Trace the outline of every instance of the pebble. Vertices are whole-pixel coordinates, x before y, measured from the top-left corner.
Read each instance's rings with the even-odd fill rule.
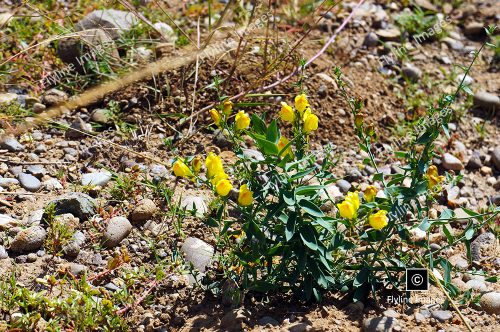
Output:
[[[400,41],[401,33],[399,29],[395,28],[391,28],[387,29],[380,29],[375,32],[376,34],[381,40],[386,41]]]
[[[467,24],[466,24],[464,28],[464,31],[465,35],[472,37],[476,37],[483,36],[486,34],[483,23],[477,22],[471,22]]]
[[[50,89],[43,95],[42,100],[43,104],[48,105],[46,106],[51,106],[59,104],[68,100],[68,95],[64,92],[60,90],[56,89]]]
[[[262,326],[270,325],[273,326],[278,326],[279,324],[279,322],[275,319],[269,316],[265,316],[258,320],[258,324]]]
[[[368,318],[363,321],[363,330],[366,332],[390,332],[394,330],[396,326],[399,326],[398,320],[396,318],[388,317],[376,317],[372,318]]]
[[[263,154],[260,151],[252,149],[242,149],[243,156],[248,159],[257,161],[261,161],[265,160],[265,158]]]
[[[459,171],[463,169],[464,167],[461,161],[457,158],[449,153],[445,153],[442,158],[442,164],[445,169],[450,170]]]
[[[56,179],[54,177],[43,182],[43,185],[45,189],[49,191],[60,190],[64,189],[64,188],[61,183]]]
[[[38,257],[36,253],[29,253],[27,256],[27,261],[28,263],[32,263],[36,261]]]
[[[38,191],[41,187],[42,186],[41,182],[37,178],[32,175],[24,173],[20,173],[18,176],[18,180],[19,180],[21,186],[28,191],[33,192],[34,192]]]
[[[34,113],[38,114],[42,113],[46,110],[46,106],[44,104],[40,103],[36,102],[38,103],[34,103],[32,107]]]
[[[10,250],[17,252],[26,252],[33,251],[38,249],[42,246],[44,241],[47,234],[44,228],[40,226],[33,226],[19,232],[14,238],[10,246]]]
[[[472,156],[470,158],[467,163],[466,168],[469,170],[475,170],[479,169],[483,166],[480,154],[477,152],[473,152]]]
[[[111,180],[112,176],[112,174],[108,171],[100,171],[91,173],[84,174],[82,175],[81,184],[85,186],[99,186],[103,187]]]
[[[105,109],[95,109],[91,114],[91,121],[101,124],[108,124],[112,123],[112,114],[109,110]]]
[[[492,162],[494,166],[495,166],[497,170],[500,170],[500,146],[498,146],[492,151],[491,158]]]
[[[224,315],[221,320],[220,325],[223,329],[232,330],[230,331],[237,330],[243,330],[243,324],[248,321],[248,317],[249,313],[245,309],[241,308],[240,309],[236,309],[232,310]]]
[[[202,240],[192,237],[188,237],[184,242],[181,248],[181,250],[185,255],[186,260],[191,263],[192,263],[195,268],[201,272],[205,272],[206,268],[210,264],[214,254],[214,248]]]
[[[78,276],[86,274],[88,269],[87,268],[85,265],[74,263],[70,263],[68,267],[69,270],[73,275]]]
[[[349,191],[352,186],[349,182],[343,179],[341,179],[336,182],[336,186],[340,189],[341,192],[345,194]]]
[[[183,198],[180,204],[180,208],[185,210],[191,212],[195,213],[196,216],[201,217],[207,213],[208,212],[208,208],[207,203],[206,203],[204,198],[199,196],[185,196],[187,197]]]
[[[113,39],[118,39],[123,34],[131,30],[133,26],[137,24],[139,20],[133,13],[125,11],[112,9],[106,9],[104,10],[95,10],[88,14],[80,21],[75,26],[78,32],[79,31],[90,29],[99,29],[103,28],[108,35]]]
[[[402,71],[402,76],[407,79],[413,82],[414,82],[418,81],[421,77],[422,75],[422,71],[418,68],[415,66],[411,64],[406,64],[408,65],[403,66]]]
[[[157,32],[159,32],[163,38],[164,39],[168,42],[173,43],[177,40],[177,35],[171,26],[166,23],[162,22],[157,22],[153,24],[153,26]]]
[[[25,150],[24,146],[20,143],[15,138],[11,136],[7,136],[0,141],[0,147],[4,149],[6,149],[11,152],[20,152]]]
[[[354,168],[352,169],[351,169],[347,175],[346,174],[345,180],[352,182],[357,181],[362,178],[362,174],[361,173],[358,169]]]
[[[499,109],[500,107],[500,98],[496,95],[489,93],[485,91],[480,91],[475,93],[473,97],[473,101],[474,105],[487,110],[492,110]]]
[[[151,200],[147,198],[138,202],[137,206],[133,209],[129,216],[130,220],[133,222],[143,222],[152,218],[155,213],[156,213],[158,209],[155,203]]]
[[[488,313],[493,314],[500,315],[500,293],[498,292],[490,292],[483,295],[480,300],[481,309]]]
[[[454,51],[463,51],[464,47],[464,45],[462,42],[449,37],[446,37],[441,40],[443,42]]]
[[[433,318],[441,322],[445,322],[453,318],[453,314],[448,310],[435,310],[431,312],[432,319]]]
[[[20,184],[19,183],[19,181],[17,179],[13,178],[0,178],[0,187],[7,188],[8,188],[12,186]]]
[[[77,257],[80,251],[82,246],[85,242],[86,238],[83,232],[79,231],[76,231],[73,235],[71,240],[63,246],[62,250],[65,255],[71,257]]]
[[[400,314],[394,310],[392,309],[388,309],[383,312],[383,315],[386,317],[395,318],[399,318],[400,316]]]
[[[481,260],[495,255],[495,249],[498,248],[497,240],[494,234],[489,232],[485,232],[487,233],[480,234],[476,239],[472,241],[470,246],[471,252],[472,260],[477,261],[481,261]]]
[[[379,39],[376,33],[372,32],[368,32],[365,37],[363,43],[364,46],[369,47],[373,47],[378,45],[379,41]]]
[[[132,229],[132,226],[128,219],[124,217],[114,217],[109,220],[106,230],[103,236],[103,243],[106,247],[111,248],[116,246],[125,238],[129,235]]]
[[[456,254],[456,255],[451,256],[448,260],[452,266],[453,266],[461,270],[463,270],[467,269],[469,265],[466,259],[463,258],[460,254]]]
[[[96,207],[97,205],[95,201],[91,197],[86,194],[77,192],[73,192],[65,195],[60,196],[50,202],[50,203],[55,205],[55,209],[56,215],[70,213],[81,220],[81,221],[85,221],[89,219],[97,213]]]
[[[0,104],[9,104],[15,101],[17,101],[18,97],[18,95],[14,93],[10,93],[6,92],[8,93],[0,93]],[[1,17],[0,15],[0,23],[1,21],[2,15]],[[0,26],[2,25],[4,24],[0,24]],[[4,13],[0,14],[1,15]]]
[[[467,281],[465,285],[466,289],[471,289],[478,292],[484,292],[488,291],[488,288],[484,281],[472,279],[472,280]]]
[[[26,172],[40,179],[46,174],[46,171],[44,167],[40,165],[31,165],[26,168]]]
[[[78,139],[86,137],[85,133],[91,133],[92,131],[92,126],[84,121],[80,118],[77,118],[71,125],[65,133],[66,140],[67,139]]]
[[[0,261],[1,259],[5,259],[9,258],[9,256],[4,246],[2,245],[0,245]]]

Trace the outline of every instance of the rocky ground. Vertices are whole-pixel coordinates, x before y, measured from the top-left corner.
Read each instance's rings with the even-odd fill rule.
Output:
[[[413,293],[409,304],[394,303],[404,292],[380,293],[377,303],[372,297],[364,303],[353,303],[349,294],[328,293],[322,304],[302,304],[287,296],[247,294],[240,306],[210,293],[195,282],[189,263],[199,272],[209,271],[218,253],[211,229],[203,223],[203,215],[209,212],[212,194],[195,188],[192,183],[174,178],[168,166],[175,155],[194,155],[216,150],[229,165],[235,158],[228,141],[208,127],[210,117],[204,113],[198,116],[194,132],[178,123],[179,114],[190,115],[195,68],[191,65],[121,89],[90,105],[66,111],[51,123],[14,136],[4,136],[0,144],[0,274],[4,279],[14,274],[18,285],[38,292],[47,288],[41,281],[52,275],[69,272],[76,278],[86,275],[96,289],[112,293],[129,292],[134,304],[122,315],[130,329],[140,331],[242,330],[297,331],[462,331],[466,329],[454,308],[442,306],[446,297],[433,285],[428,293]],[[362,6],[334,45],[308,69],[304,85],[320,117],[320,129],[311,143],[321,159],[322,146],[331,142],[340,161],[335,173],[340,179],[329,189],[338,200],[354,189],[364,189],[370,182],[374,169],[361,163],[366,156],[358,150],[352,127],[352,118],[333,78],[332,69],[339,65],[347,78],[348,92],[365,100],[367,117],[376,124],[382,148],[404,138],[411,125],[442,92],[450,92],[462,78],[457,65],[468,65],[472,58],[470,51],[479,48],[485,37],[483,25],[499,22],[500,12],[494,1],[475,1],[453,6],[445,2],[416,1],[422,7],[446,20],[446,37],[429,39],[419,44],[410,37],[401,45],[403,31],[396,23],[397,15],[415,9],[396,2],[368,2]],[[438,154],[434,161],[441,173],[447,171],[463,176],[457,184],[446,187],[440,202],[433,207],[436,217],[446,208],[454,210],[456,216],[466,216],[464,208],[479,212],[500,205],[500,146],[498,120],[500,81],[498,74],[498,55],[489,49],[482,54],[466,79],[472,91],[473,97],[462,95],[450,128],[450,139],[440,138],[437,147]],[[448,247],[439,254],[447,256],[454,267],[453,282],[460,291],[470,295],[458,308],[475,330],[498,331],[500,324],[500,285],[493,282],[500,270],[497,215],[471,243],[472,262],[466,259],[466,248],[462,245]],[[27,120],[51,106],[65,101],[75,92],[62,86],[38,91],[12,77],[0,94],[0,122],[5,131],[21,123],[17,113],[13,116],[11,104],[17,103],[29,111]],[[162,22],[163,40],[152,46],[136,46],[126,56],[119,46],[109,52],[123,59],[136,58],[136,64],[152,62],[155,56],[182,56],[183,46],[172,47],[173,29]],[[310,58],[355,5],[351,3],[329,14],[315,27],[293,56]],[[256,76],[251,64],[261,60],[259,51],[265,46],[253,40],[224,93],[232,96],[245,89]],[[91,30],[92,42],[105,44],[124,35],[138,18],[107,11],[123,20],[122,24],[106,32],[92,22],[92,13],[73,22]],[[294,94],[293,85],[285,83],[271,91],[273,95],[248,98],[250,112],[277,112],[280,101]],[[210,85],[216,76],[225,77],[233,63],[232,52],[218,61],[201,64],[196,84],[201,88]],[[397,172],[398,161],[384,148],[376,154],[381,171],[389,173]],[[85,34],[59,47],[59,57],[68,63],[75,63],[75,46]],[[218,99],[215,90],[198,91],[195,109],[202,109]],[[293,41],[303,29],[293,30],[294,24],[283,21],[278,26],[280,36]],[[438,231],[430,236],[431,250],[437,250],[447,245],[445,233]],[[395,54],[390,48],[407,48],[408,55],[392,64],[385,61]],[[15,9],[6,3],[0,12],[0,23]],[[0,311],[0,321],[11,322],[17,313]],[[448,227],[455,233],[466,226],[457,221]],[[178,14],[185,10],[179,5],[169,9]],[[191,28],[197,26],[185,18],[181,23]],[[154,275],[160,268],[164,274],[157,282]],[[13,39],[4,29],[2,37]]]

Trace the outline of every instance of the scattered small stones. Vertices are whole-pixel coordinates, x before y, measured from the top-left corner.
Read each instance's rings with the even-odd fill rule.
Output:
[[[399,322],[396,318],[388,317],[376,317],[372,318],[368,318],[363,321],[363,330],[366,332],[389,332],[393,331],[396,326],[399,326]]]
[[[186,260],[191,263],[192,263],[195,268],[201,272],[205,272],[206,268],[210,264],[214,254],[214,248],[202,240],[196,238],[188,237],[184,242],[181,248],[181,250],[185,255]]]
[[[249,313],[245,309],[239,308],[241,309],[235,309],[229,312],[222,317],[220,324],[221,327],[225,329],[232,330],[242,330],[243,328],[244,323],[248,321],[248,317]]]
[[[495,249],[498,249],[498,240],[496,239],[495,235],[489,232],[481,234],[473,241],[472,241],[470,246],[471,250],[471,254],[472,260],[476,261],[480,261],[483,259],[490,257],[495,256]]]
[[[199,196],[187,196],[181,201],[180,205],[180,208],[190,212],[195,212],[196,216],[201,217],[207,213],[208,211],[208,207],[206,201],[205,203],[205,199]]]
[[[103,243],[106,247],[111,248],[116,246],[125,238],[129,235],[132,229],[132,226],[128,219],[124,217],[114,217],[109,220],[106,230],[103,236]]]
[[[500,107],[500,98],[496,95],[483,91],[479,91],[474,94],[473,99],[474,105],[487,110],[492,110],[499,109]]]
[[[500,293],[498,292],[490,292],[483,295],[480,300],[480,305],[483,310],[488,313],[493,314],[499,315],[500,313]]]
[[[155,203],[151,200],[146,198],[138,202],[137,206],[133,209],[129,216],[130,220],[133,222],[143,222],[148,220],[151,219],[158,209]]]
[[[112,177],[112,174],[108,171],[100,171],[91,173],[84,174],[82,175],[81,184],[85,186],[90,185],[95,186],[99,186],[104,187],[109,181]]]
[[[24,173],[20,173],[18,176],[18,179],[21,186],[28,191],[32,192],[36,192],[37,191],[42,187],[42,183],[37,178],[32,175]]]
[[[97,204],[91,197],[83,193],[74,192],[69,194],[63,195],[50,202],[50,203],[55,205],[55,215],[70,213],[76,217],[83,221],[87,220],[93,216],[97,213],[96,208]]]
[[[28,173],[40,179],[46,174],[46,171],[44,167],[40,165],[29,165],[26,170],[27,172]]]
[[[431,312],[431,316],[437,320],[441,322],[445,322],[453,318],[453,315],[451,311],[445,310],[435,310]]]
[[[11,152],[19,152],[24,151],[24,146],[17,141],[14,137],[10,136],[7,136],[1,140],[0,143],[0,147],[4,149],[6,149]]]
[[[461,161],[457,158],[449,153],[445,153],[442,158],[442,164],[445,169],[450,170],[459,171],[463,169],[464,167]]]
[[[48,106],[53,106],[64,102],[68,100],[68,95],[64,92],[60,90],[56,89],[49,89],[42,97],[42,103]]]
[[[10,245],[10,249],[15,252],[26,252],[33,251],[38,249],[42,246],[45,239],[47,233],[46,233],[45,229],[40,226],[33,226],[19,232],[14,238]]]

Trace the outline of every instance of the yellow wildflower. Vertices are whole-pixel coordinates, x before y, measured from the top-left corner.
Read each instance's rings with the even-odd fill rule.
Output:
[[[359,114],[356,114],[354,122],[355,122],[355,124],[356,128],[360,128],[363,123],[364,118],[362,114],[358,113]]]
[[[227,100],[223,102],[223,108],[222,110],[225,115],[228,116],[232,113],[232,109],[233,103],[229,100]]]
[[[282,121],[289,122],[293,122],[295,118],[295,114],[293,108],[290,106],[285,102],[281,102],[282,107],[281,108],[280,113],[280,117]]]
[[[300,114],[302,115],[305,110],[309,105],[307,98],[305,94],[301,94],[295,97],[295,107]]]
[[[243,111],[239,111],[235,117],[236,130],[240,130],[248,128],[250,124],[250,117]]]
[[[388,222],[387,211],[383,210],[381,210],[376,213],[369,216],[368,219],[370,226],[375,229],[379,230],[387,226]]]
[[[195,174],[198,174],[200,172],[202,165],[201,157],[197,156],[192,160],[191,165],[193,170]]]
[[[364,193],[364,197],[367,202],[371,202],[374,201],[375,197],[376,197],[377,191],[376,187],[372,185],[370,185],[365,189]]]
[[[285,136],[281,136],[278,142],[277,146],[280,152],[288,145],[289,141]],[[293,153],[291,149],[291,146],[289,146],[282,154],[282,156],[289,155],[292,157],[293,157]]]
[[[238,198],[238,204],[240,204],[242,206],[248,206],[252,204],[253,200],[253,192],[249,190],[247,184],[244,184],[240,186]]]
[[[215,124],[219,127],[221,126],[221,121],[222,119],[220,113],[215,109],[211,109],[209,112],[211,117]]]
[[[207,169],[207,177],[210,179],[214,177],[217,173],[224,172],[222,164],[222,162],[219,156],[212,152],[210,152],[205,161],[205,165]]]
[[[431,165],[427,171],[426,173],[428,180],[428,188],[431,189],[440,183],[443,182],[445,177],[444,176],[440,176],[439,177],[437,168],[435,165]]]
[[[313,114],[309,108],[308,107],[303,116],[304,123],[304,127],[303,128],[304,132],[308,134],[312,131],[317,130],[318,126],[318,118],[317,116]]]
[[[216,185],[215,189],[218,195],[223,196],[227,196],[233,187],[229,180],[225,179],[221,179],[223,180],[218,181]]]
[[[189,178],[191,178],[193,175],[190,169],[189,168],[182,160],[178,159],[173,165],[173,169],[175,176]]]
[[[215,185],[221,180],[226,179],[228,179],[228,175],[223,171],[216,173],[211,180],[212,184]]]
[[[343,202],[339,204],[337,204],[341,217],[345,218],[350,220],[355,218],[360,205],[358,192],[348,192],[347,196]]]

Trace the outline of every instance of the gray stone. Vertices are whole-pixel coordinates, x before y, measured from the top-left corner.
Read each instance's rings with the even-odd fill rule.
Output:
[[[262,153],[259,151],[252,149],[242,149],[243,155],[245,158],[257,161],[262,161],[265,159]]]
[[[427,10],[427,11],[438,12],[438,9],[431,1],[427,0],[415,0],[415,4],[421,8]]]
[[[493,163],[497,170],[500,170],[500,146],[496,146],[491,155],[491,159]]]
[[[61,183],[56,179],[54,177],[43,182],[43,185],[46,190],[51,191],[56,190],[60,190],[64,189],[64,188]]]
[[[464,167],[461,161],[457,158],[449,153],[445,153],[442,158],[442,164],[445,169],[450,170],[459,171],[463,169]]]
[[[346,180],[350,182],[357,181],[362,178],[362,174],[361,173],[358,169],[354,168],[352,169],[351,169],[345,177],[345,181]],[[337,184],[338,186],[338,181]]]
[[[339,188],[341,192],[345,194],[349,191],[352,186],[348,181],[341,179],[336,182],[337,187]]]
[[[79,31],[91,29],[102,29],[113,39],[118,39],[123,34],[131,30],[133,26],[139,23],[139,19],[132,13],[113,9],[107,9],[103,10],[96,10],[88,14],[86,17],[76,24],[76,29]]]
[[[152,218],[154,214],[158,211],[158,209],[155,203],[151,200],[146,198],[138,202],[137,206],[132,210],[129,216],[130,220],[133,222],[143,222],[148,220]]]
[[[29,253],[27,256],[27,261],[28,263],[32,263],[36,261],[38,257],[36,253]]]
[[[159,164],[155,164],[150,167],[151,176],[152,175],[156,177],[165,178],[170,174],[170,171],[163,165]]]
[[[44,104],[40,103],[34,103],[32,107],[34,113],[38,114],[42,113],[46,110],[46,106]]]
[[[28,173],[40,179],[41,178],[46,174],[46,172],[45,168],[41,165],[29,165],[26,170],[27,172]]]
[[[446,37],[441,40],[444,43],[453,50],[456,51],[460,52],[464,50],[464,45],[461,41],[448,37]]]
[[[75,276],[80,276],[86,274],[88,269],[87,268],[85,265],[74,263],[70,263],[68,267],[68,270]]]
[[[474,105],[487,110],[495,110],[500,108],[500,98],[496,95],[483,91],[479,91],[474,94],[473,99]]]
[[[441,322],[445,322],[453,318],[453,313],[452,315],[451,311],[445,310],[435,310],[431,312],[431,316],[437,320]]]
[[[11,136],[8,136],[3,138],[0,142],[0,148],[6,149],[11,152],[19,152],[24,151],[24,146],[18,142],[15,138]]]
[[[10,249],[15,252],[26,252],[33,251],[38,249],[42,246],[45,239],[47,233],[46,233],[45,229],[40,226],[33,226],[19,232],[14,238],[10,245]]]
[[[250,315],[246,309],[241,308],[232,310],[223,316],[220,323],[220,327],[226,330],[234,331],[237,330],[239,331],[243,329],[243,323],[249,320],[248,316]]]
[[[91,133],[92,131],[92,126],[89,124],[85,122],[80,118],[77,118],[71,125],[67,130],[65,134],[66,139],[78,139],[83,138],[87,136],[86,133]]]
[[[233,143],[229,140],[228,140],[227,136],[222,130],[218,129],[214,131],[213,136],[213,143],[218,147],[224,150],[225,149],[230,149],[233,147]]]
[[[495,256],[495,250],[498,250],[498,241],[495,236],[495,235],[489,232],[485,232],[487,233],[480,234],[476,239],[472,241],[470,246],[471,248],[471,252],[472,260],[476,261],[480,261],[486,258],[490,257]]]
[[[466,166],[467,169],[471,170],[475,170],[479,169],[483,166],[481,158],[481,155],[477,152],[473,152],[473,153],[468,162]]]
[[[112,177],[112,174],[108,171],[100,171],[91,173],[84,174],[82,175],[81,184],[85,186],[91,185],[92,186],[100,186],[102,187],[106,185]]]
[[[363,43],[364,46],[369,47],[373,47],[378,45],[379,41],[378,35],[373,32],[368,32],[365,37]]]
[[[488,313],[493,314],[500,315],[500,293],[498,292],[490,292],[483,295],[480,300],[481,309]]]
[[[415,66],[411,64],[406,64],[402,69],[402,76],[407,79],[413,82],[414,82],[418,81],[421,77],[422,76],[422,72],[420,69]]]
[[[106,228],[106,230],[103,236],[103,243],[106,247],[111,248],[116,246],[125,238],[129,235],[132,229],[132,226],[128,219],[124,217],[115,217],[110,219]]]
[[[181,250],[185,255],[187,261],[193,264],[194,268],[195,268],[201,272],[205,272],[206,268],[210,264],[214,254],[214,248],[210,245],[203,241],[199,239],[191,237],[188,237],[184,242],[181,248]]]
[[[0,261],[1,259],[5,259],[9,258],[9,256],[4,246],[2,245],[0,245]]]
[[[32,175],[24,173],[20,173],[18,176],[18,180],[19,180],[21,186],[28,191],[33,192],[34,192],[38,191],[41,187],[42,186],[41,182],[37,178]]]
[[[424,316],[420,313],[419,312],[415,312],[414,314],[415,322],[418,324],[422,323],[426,320],[425,316]]]
[[[302,332],[311,331],[313,330],[311,325],[304,323],[296,323],[290,326],[289,326],[287,330],[290,332]]]
[[[467,269],[469,264],[468,264],[467,260],[463,258],[460,254],[456,254],[456,255],[451,256],[448,260],[452,266],[453,266],[461,270],[463,270]]]
[[[183,198],[180,204],[180,208],[187,210],[185,211],[195,212],[197,216],[201,217],[207,213],[208,211],[208,207],[206,202],[205,199],[199,196],[185,196],[187,197]]]
[[[483,23],[477,22],[470,22],[464,26],[464,31],[465,35],[472,37],[478,37],[486,35],[486,31],[485,31]]]
[[[399,29],[395,28],[391,28],[389,29],[380,29],[375,32],[378,37],[382,40],[385,41],[396,41],[394,42],[400,41],[401,37],[401,33]]]
[[[68,100],[68,95],[64,92],[60,90],[56,89],[51,89],[46,92],[45,93],[42,98],[43,103],[48,106],[52,106],[63,103],[64,102]]]
[[[396,318],[388,317],[376,317],[372,318],[368,318],[363,321],[363,331],[368,332],[389,332],[393,331],[396,326],[399,326],[398,320]]]
[[[14,93],[0,93],[0,104],[9,104],[18,100],[18,95]],[[1,20],[1,16],[0,17]],[[1,27],[1,23],[0,25]]]
[[[383,314],[385,317],[398,318],[400,317],[400,314],[394,310],[392,309],[388,309],[383,312]]]
[[[0,187],[7,188],[8,188],[12,186],[20,184],[19,183],[19,181],[17,179],[13,178],[0,178]]]
[[[113,119],[112,112],[106,109],[95,109],[91,114],[91,121],[101,124],[109,124],[113,122]]]
[[[177,41],[177,36],[175,32],[171,26],[163,22],[157,22],[153,24],[153,26],[156,30],[163,38],[166,42],[175,43],[176,39]]]
[[[262,326],[270,325],[273,326],[278,326],[279,324],[279,322],[275,319],[269,316],[265,316],[258,320],[258,324]]]
[[[486,285],[484,281],[472,279],[472,280],[467,281],[465,285],[466,289],[471,289],[478,292],[484,292],[488,291],[488,287]]]
[[[86,239],[85,235],[80,231],[77,231],[69,242],[63,246],[62,250],[65,255],[71,257],[77,257]]]
[[[55,209],[56,215],[70,213],[76,217],[83,221],[87,220],[93,216],[97,213],[96,207],[97,205],[95,201],[89,196],[85,194],[74,192],[76,193],[71,193],[61,196],[50,202],[50,203],[55,205]]]

